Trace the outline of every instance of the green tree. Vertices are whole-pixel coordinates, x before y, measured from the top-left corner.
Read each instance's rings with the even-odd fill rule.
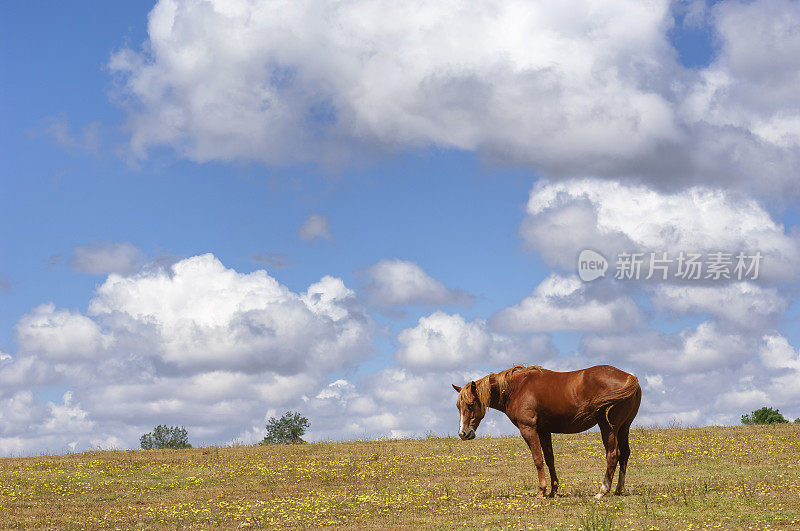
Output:
[[[192,448],[188,441],[188,431],[183,427],[159,425],[154,428],[153,432],[142,435],[140,441],[142,449],[171,449]]]
[[[749,414],[742,415],[741,422],[746,425],[755,425],[772,424],[786,423],[790,422],[781,415],[778,409],[776,409],[765,407],[756,410]]]
[[[288,412],[279,419],[271,417],[266,425],[267,434],[261,444],[303,443],[302,436],[310,425],[308,419],[302,416],[297,412]]]

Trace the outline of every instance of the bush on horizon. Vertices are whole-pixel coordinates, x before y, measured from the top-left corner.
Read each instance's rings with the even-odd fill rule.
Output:
[[[153,449],[179,449],[192,448],[188,441],[188,431],[183,427],[159,425],[154,428],[153,432],[142,435],[140,439],[141,448],[146,450]]]

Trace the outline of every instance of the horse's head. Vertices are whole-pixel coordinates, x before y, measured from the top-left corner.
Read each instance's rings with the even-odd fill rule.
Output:
[[[476,382],[471,381],[462,388],[453,384],[453,388],[459,393],[456,406],[460,414],[459,435],[462,440],[470,440],[475,438],[475,431],[486,413],[486,404],[482,404],[478,395]]]

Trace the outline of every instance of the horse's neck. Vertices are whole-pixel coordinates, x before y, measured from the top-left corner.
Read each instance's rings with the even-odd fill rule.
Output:
[[[494,374],[490,374],[486,381],[490,391],[489,394],[490,398],[487,406],[505,413],[509,390],[506,385],[506,389],[501,389],[498,381]]]

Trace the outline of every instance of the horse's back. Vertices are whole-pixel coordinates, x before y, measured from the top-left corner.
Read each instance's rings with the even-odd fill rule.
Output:
[[[594,396],[626,386],[636,377],[611,365],[599,365],[579,370],[562,372],[543,369],[528,372],[525,376],[527,385],[541,391],[545,394],[549,394],[556,398],[566,398],[576,394],[580,397],[585,395]]]

